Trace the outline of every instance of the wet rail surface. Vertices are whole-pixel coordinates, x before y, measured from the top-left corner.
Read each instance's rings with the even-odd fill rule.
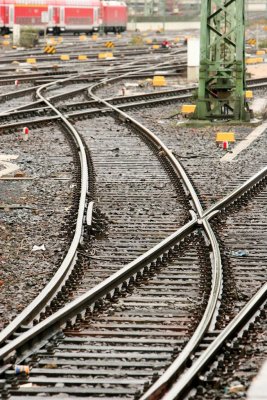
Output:
[[[92,314],[88,313],[84,321],[70,329],[66,329],[64,333],[56,344],[52,343],[48,344],[47,348],[36,353],[31,376],[28,387],[22,386],[11,394],[16,396],[33,395],[41,392],[50,395],[58,393],[65,393],[71,396],[78,391],[82,394],[94,398],[135,398],[158,377],[171,362],[176,353],[182,348],[185,340],[190,332],[193,320],[191,315],[196,305],[201,299],[201,292],[199,288],[199,282],[201,273],[199,265],[199,257],[196,246],[200,246],[197,237],[190,245],[190,250],[185,246],[179,252],[186,252],[186,256],[181,255],[166,265],[157,267],[154,273],[146,278],[141,278],[136,287],[128,287],[123,296],[118,299],[114,298],[112,306],[105,310]],[[179,308],[175,303],[179,301]]]
[[[101,214],[96,221],[94,240],[91,242],[92,250],[80,252],[89,260],[88,273],[79,286],[79,294],[92,287],[92,285],[99,282],[158,243],[190,219],[187,202],[180,182],[165,170],[168,166],[159,151],[146,143],[135,131],[120,121],[110,117],[101,117],[90,121],[90,126],[86,120],[74,124],[86,146],[90,149],[91,159],[94,166],[95,180],[94,206],[98,209]]]
[[[266,131],[261,134],[251,145],[241,152],[233,162],[228,162],[224,161],[225,152],[216,142],[216,133],[225,130],[224,126],[220,124],[206,128],[200,128],[180,126],[179,123],[175,126],[172,118],[168,117],[175,112],[175,109],[165,105],[159,105],[153,108],[140,110],[128,110],[127,112],[133,117],[142,123],[150,126],[150,129],[158,135],[169,147],[180,161],[191,178],[203,205],[207,208],[236,188],[243,182],[266,165],[265,152],[266,144]],[[248,126],[236,126],[229,123],[228,128],[235,133],[235,140],[237,141],[229,146],[230,153],[239,142],[246,141],[248,136],[257,126],[252,125]],[[166,115],[166,119],[161,117]]]
[[[117,95],[111,98],[107,97],[106,100],[115,105],[119,105],[120,108],[125,110],[130,109],[140,109],[156,107],[160,104],[182,104],[190,100],[195,87],[189,87],[167,90],[163,87],[158,89],[158,91],[148,91],[138,94],[126,95],[122,95],[123,80],[117,86]],[[99,102],[91,100],[85,82],[89,79],[84,78],[84,83],[78,83],[81,87],[81,90],[77,89],[77,83],[75,89],[71,91],[70,85],[64,86],[54,89],[59,94],[53,94],[49,97],[52,102],[56,104],[59,109],[73,119],[85,118],[98,112],[109,112],[108,108],[101,107]],[[10,108],[11,114],[6,111],[0,115],[0,128],[12,122],[14,127],[19,126],[26,123],[31,124],[32,119],[36,123],[42,123],[50,119],[51,110],[43,105],[40,101],[38,103],[30,102],[22,103],[22,99],[19,100],[18,110]],[[262,79],[251,81],[249,85],[251,89],[260,87],[260,93],[266,89],[266,81]]]
[[[79,378],[79,396],[86,396],[89,392],[93,398],[110,398],[117,396],[124,398],[140,398],[157,379],[181,351],[190,337],[205,310],[211,282],[206,278],[211,276],[209,242],[200,226],[195,234],[190,236],[184,242],[180,242],[152,262],[149,267],[142,269],[129,280],[124,281],[122,286],[118,286],[102,299],[97,300],[74,319],[70,318],[65,322],[65,337],[60,332],[47,342],[44,348],[36,348],[32,357],[28,358],[26,362],[33,367],[34,375],[27,380],[25,374],[17,378],[11,369],[5,372],[7,379],[3,386],[3,394],[10,392],[13,398],[24,396],[35,397],[36,393],[51,397],[59,395],[63,398],[77,398],[75,394],[77,390],[76,383]],[[85,121],[76,122],[75,127],[83,132],[83,141],[88,141],[88,130],[90,135],[89,142],[94,141],[96,155],[99,157],[99,146],[87,127]],[[176,315],[174,311],[166,317],[166,307],[173,311],[171,299],[174,290],[180,294],[175,301],[181,301],[182,314]],[[96,233],[95,241],[100,241],[105,234],[105,228]],[[214,325],[214,333],[209,335],[208,344],[220,333]],[[120,147],[115,147],[112,155],[114,159],[120,157]],[[64,293],[72,295],[73,289],[70,283]],[[152,352],[146,348],[146,340],[155,348]],[[102,117],[105,127],[110,121],[111,117]],[[151,310],[160,317],[156,322],[151,316]],[[163,151],[159,148],[158,157],[166,157]],[[76,284],[80,277],[75,275],[71,281]],[[103,174],[97,172],[100,185]],[[18,351],[18,360],[23,361],[23,357]],[[167,346],[166,339],[171,340],[172,346]],[[123,132],[130,131],[126,123]],[[140,349],[140,337],[145,343]],[[118,369],[124,373],[118,379]],[[110,357],[103,356],[103,349]],[[140,371],[137,380],[136,367]],[[106,146],[110,143],[103,141],[103,145]],[[191,317],[194,308],[197,312]],[[46,378],[42,377],[48,369]],[[157,364],[156,372],[152,368]],[[163,333],[162,324],[166,325]],[[141,373],[140,364],[144,367]],[[94,157],[92,149],[90,156]],[[102,192],[106,190],[105,183]],[[184,288],[189,286],[189,292]],[[200,309],[195,305],[200,303]],[[135,345],[129,346],[130,341]],[[74,381],[72,374],[75,370]],[[127,122],[122,120],[121,125]],[[113,172],[116,176],[116,167]],[[157,353],[157,362],[154,361]],[[99,373],[104,379],[99,378]],[[221,225],[216,221],[215,225]],[[84,367],[90,365],[90,369]]]
[[[59,306],[57,305],[60,304],[58,305],[62,305],[62,299],[57,298],[56,305],[57,303],[56,307],[54,303],[52,306],[53,310],[54,308]],[[46,314],[47,316],[47,314],[41,313],[41,319],[45,317]],[[47,310],[48,314],[48,316],[50,312],[52,312]],[[62,298],[62,294],[61,292],[60,291],[59,295],[60,293]],[[66,291],[66,288],[62,288],[65,289]],[[49,306],[48,309],[50,309]]]
[[[192,320],[192,312],[201,315],[197,306],[201,298],[200,285],[202,271],[204,280],[201,288],[207,285],[208,268],[207,263],[208,256],[202,244],[199,248],[199,237],[194,235],[162,259],[145,273],[136,276],[135,285],[131,282],[116,292],[106,301],[95,304],[94,312],[88,311],[77,319],[74,325],[69,321],[65,330],[65,336],[61,333],[54,336],[41,351],[37,350],[27,362],[32,365],[33,377],[25,380],[25,376],[17,379],[11,371],[7,375],[12,378],[6,389],[13,393],[14,397],[42,393],[52,396],[60,393],[72,396],[77,390],[77,378],[79,387],[79,396],[88,395],[99,398],[105,394],[107,398],[120,397],[139,398],[171,362],[182,349],[188,336],[197,321]],[[206,335],[200,351],[208,347],[221,332],[216,326]],[[233,205],[234,211],[244,204],[241,198],[241,202]],[[202,262],[197,260],[196,247],[198,247],[198,253],[203,256]],[[150,344],[150,348],[140,347],[140,343]],[[264,185],[256,186],[256,191],[261,192]],[[185,279],[191,295],[184,288]],[[247,197],[255,196],[254,188]],[[197,348],[195,359],[200,352]],[[173,347],[170,355],[170,343]],[[156,346],[157,359],[155,353],[154,346]],[[57,375],[62,376],[59,382]],[[140,372],[141,366],[145,373]],[[191,271],[189,276],[185,271]],[[160,319],[155,321],[155,315]],[[226,311],[224,306],[221,311]],[[150,398],[143,394],[144,398]]]
[[[159,197],[157,193],[157,192],[163,188],[163,186],[165,187],[167,183],[166,181],[161,174],[158,176],[157,177],[158,173],[155,174],[154,176],[154,180],[152,179],[153,175],[152,173],[148,173],[148,178],[152,187],[150,188],[156,189],[154,195],[155,197]],[[164,226],[164,231],[162,232],[162,236],[158,235],[160,236],[158,238],[153,238],[152,243],[148,244],[153,246],[153,242],[155,244],[160,238],[160,237],[162,238],[166,236],[166,233],[170,232],[172,228],[168,227],[166,232],[166,224]],[[134,177],[135,181],[136,180],[138,176],[136,173],[137,170],[137,172],[138,174],[138,168],[140,168],[140,165],[142,161],[143,164],[142,156],[143,158],[145,154],[145,158],[147,158],[149,155],[145,153],[144,154],[144,155],[141,154],[141,161],[140,160],[138,165],[138,162],[136,171],[134,171],[132,173]],[[142,149],[140,142],[136,141],[136,136],[135,138],[131,138],[132,142],[132,145],[136,146],[136,150],[137,149],[138,146],[139,151],[141,147]],[[166,209],[166,205],[165,204],[170,203],[170,206],[172,210],[174,205],[173,201],[168,202],[166,198],[166,194],[165,192],[164,198],[164,205]],[[187,262],[190,261],[190,263],[196,258],[196,254],[192,254],[194,255],[188,258],[190,259],[187,259]],[[163,158],[165,157],[164,150],[161,154],[159,150],[157,150],[158,156]],[[132,155],[134,155],[135,163],[136,163],[138,157],[140,157],[140,155],[136,152]],[[165,214],[164,219],[166,223],[166,217],[167,218],[171,218],[167,216],[170,214],[170,211],[168,212],[167,213],[165,209]],[[116,154],[118,151],[116,148],[115,149],[111,149],[111,150],[115,150],[114,158],[116,159],[118,155],[119,154]],[[155,164],[152,164],[152,167],[150,164],[150,168],[153,168],[153,173],[157,172],[155,171],[156,166],[155,165]],[[168,282],[169,278],[169,274],[167,272],[167,276],[163,275],[164,279],[167,279]],[[104,145],[105,147],[108,145],[108,140],[110,140],[111,139],[107,137],[106,141],[107,141]],[[150,211],[151,213],[151,207],[146,207],[146,209],[145,211]],[[171,272],[171,273],[170,277],[171,276],[177,277],[176,276],[175,272]],[[127,157],[127,151],[124,157],[126,158],[128,158],[127,162],[129,163],[129,156]],[[182,282],[186,277],[186,273],[184,278],[183,273],[182,274]],[[98,151],[96,152],[99,158],[99,149],[97,149]],[[115,177],[118,173],[115,167],[115,173],[116,171]],[[167,164],[166,166],[168,170],[169,169],[170,171],[170,168]],[[165,286],[162,287],[163,293],[165,289]],[[155,178],[159,179],[159,181],[157,185],[157,181]],[[144,211],[144,210],[141,209],[140,212],[141,210],[140,214],[142,215],[142,211]],[[153,229],[155,229],[155,226],[153,226],[153,220],[152,223]],[[143,249],[141,246],[141,253],[144,249],[144,246]],[[149,296],[147,300],[147,301],[151,300]],[[171,193],[171,194],[173,198],[174,192]],[[172,218],[172,224],[174,223],[173,219],[173,215]],[[151,296],[153,292],[153,289],[152,292],[149,293],[150,295]],[[156,302],[159,301],[158,297],[157,299],[156,297]],[[119,147],[119,151],[122,151],[124,149],[120,149]],[[162,263],[160,259],[158,264]],[[151,218],[154,215],[150,215],[150,220]],[[147,202],[147,198],[145,198],[146,204]],[[166,290],[169,290],[168,286],[167,288],[166,286]],[[155,217],[154,223],[156,222],[156,218]],[[137,181],[139,186],[140,182],[138,181]],[[182,322],[186,322],[186,317],[185,320]],[[149,247],[147,245],[147,243],[145,247]],[[132,136],[133,136],[131,132],[130,134]],[[153,192],[151,193],[151,189],[150,192],[151,195]],[[114,217],[116,215],[113,215],[113,219]],[[180,272],[178,272],[178,276]],[[192,275],[192,279],[193,281],[193,277]],[[152,323],[152,327],[153,329],[153,325]],[[147,309],[146,314],[148,311]],[[87,138],[83,139],[86,140],[86,139]],[[126,144],[129,145],[129,144],[130,143]],[[180,188],[179,188],[180,190],[182,189]],[[137,246],[140,247],[140,246],[141,245]],[[158,267],[158,265],[155,266]],[[125,127],[124,130],[125,132]],[[146,184],[145,180],[144,181]],[[101,189],[101,184],[100,187]],[[153,212],[153,207],[152,210]],[[155,213],[156,209],[154,212]],[[184,214],[183,217],[184,219]],[[188,218],[189,214],[187,217]],[[137,327],[138,329],[138,324]],[[154,184],[154,188],[153,186]]]
[[[225,288],[222,298],[222,307],[225,311],[217,320],[217,328],[221,331],[227,328],[228,324],[238,315],[248,302],[262,287],[266,281],[266,263],[267,259],[266,248],[266,203],[267,191],[265,185],[251,199],[245,198],[225,213],[216,230],[224,256],[224,283]],[[266,351],[265,336],[266,318],[266,293],[261,304],[261,311],[257,312],[258,308],[250,321],[239,335],[234,335],[225,348],[226,355],[221,350],[210,364],[202,377],[198,382],[199,388],[192,391],[191,396],[198,399],[205,395],[209,400],[216,396],[222,399],[230,398],[235,391],[245,394],[253,378],[257,373],[258,365],[262,364]]]
[[[48,126],[30,130],[29,141],[24,141],[23,132],[2,135],[0,139],[3,152],[15,170],[11,175],[5,174],[5,170],[1,168],[1,239],[2,243],[1,256],[1,277],[3,284],[1,288],[1,329],[9,322],[33,299],[52,277],[60,264],[62,255],[66,252],[69,246],[71,232],[75,223],[75,215],[77,211],[77,204],[75,200],[75,193],[79,188],[79,164],[78,155],[72,142],[61,127],[53,123]]]

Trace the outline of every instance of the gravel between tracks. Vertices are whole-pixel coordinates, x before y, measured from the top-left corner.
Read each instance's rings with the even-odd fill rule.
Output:
[[[2,152],[19,156],[15,162],[24,176],[20,178],[2,179],[0,199],[1,229],[0,238],[1,242],[0,295],[0,328],[15,317],[41,290],[54,273],[69,243],[64,226],[64,218],[68,217],[73,202],[72,197],[75,188],[73,159],[69,144],[60,129],[55,125],[34,129],[30,133],[30,138],[28,142],[18,141],[16,134],[8,134],[0,136],[1,148]],[[33,251],[33,245],[45,245],[45,250]]]
[[[80,287],[80,291],[88,290],[93,284],[99,282],[158,243],[181,226],[190,217],[184,205],[180,203],[179,192],[174,187],[168,175],[161,164],[158,158],[136,133],[132,132],[127,125],[119,123],[113,117],[104,117],[76,122],[75,126],[84,139],[91,153],[96,175],[96,189],[95,204],[107,218],[108,228],[103,235],[97,236],[92,245],[94,251],[86,253],[90,261],[90,267],[86,277]]]
[[[22,106],[33,101],[33,97],[31,94],[27,94],[16,98],[11,98],[5,101],[1,102],[1,112],[7,111],[7,110]]]
[[[17,87],[16,88],[15,84],[3,85],[5,86],[0,85],[0,95],[4,95],[4,94],[13,92],[16,93],[16,91],[29,88],[33,86],[33,84],[26,83],[22,83]]]
[[[245,138],[255,127],[247,125],[227,125],[227,129],[224,125],[216,125],[208,127],[198,128],[188,127],[177,125],[177,121],[167,118],[179,110],[179,105],[165,105],[154,108],[144,109],[141,111],[129,111],[129,114],[157,133],[166,145],[171,148],[183,165],[190,176],[198,192],[203,205],[207,207],[231,192],[236,187],[263,167],[266,162],[265,150],[267,145],[267,135],[263,134],[249,147],[239,155],[234,162],[226,163],[222,163],[220,160],[226,152],[216,145],[215,137],[217,131],[235,131],[236,143]]]

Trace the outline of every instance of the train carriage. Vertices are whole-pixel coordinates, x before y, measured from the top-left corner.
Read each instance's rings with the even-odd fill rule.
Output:
[[[127,7],[125,2],[117,0],[111,0],[109,1],[101,1],[101,11],[103,31],[106,33],[111,32],[118,33],[122,32],[126,30],[127,20]]]
[[[62,1],[58,0],[58,2],[48,6],[48,32],[54,31],[52,33],[58,34],[65,31],[72,32],[77,34],[82,33],[91,33],[99,31],[100,0],[68,0]]]
[[[99,29],[100,0],[14,0],[0,0],[0,27],[2,35],[13,31],[14,24],[25,26],[30,26],[37,29],[41,32],[45,30],[58,34],[65,31],[76,33],[90,33],[97,32]]]
[[[47,0],[15,0],[0,0],[0,25],[1,33],[8,33],[13,30],[14,24],[17,24],[23,26],[30,26],[40,30],[44,30],[46,25],[43,21],[43,17],[44,13],[46,13],[48,8],[47,4]]]
[[[63,32],[72,32],[75,34],[84,33],[91,34],[100,30],[100,22],[103,23],[103,32],[121,32],[126,30],[127,16],[127,8],[124,2],[116,0],[106,1],[100,2],[100,0],[0,0],[0,30],[2,34],[12,32],[14,24],[25,26],[30,26],[37,29],[41,32],[47,31],[56,34]]]

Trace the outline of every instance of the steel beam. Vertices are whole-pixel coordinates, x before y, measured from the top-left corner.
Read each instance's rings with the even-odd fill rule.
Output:
[[[194,117],[201,120],[229,120],[243,120],[248,121],[250,116],[248,107],[245,97],[245,35],[244,0],[202,0],[201,9],[200,54],[199,84],[197,105]]]

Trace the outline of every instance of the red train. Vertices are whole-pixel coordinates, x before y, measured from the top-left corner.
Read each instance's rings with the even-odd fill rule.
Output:
[[[101,30],[105,32],[122,32],[126,30],[127,18],[127,6],[123,1],[115,0],[104,1],[96,0],[0,0],[0,32],[3,34],[12,32],[14,24],[33,27],[37,29],[41,32],[47,31],[55,34],[59,34],[63,32],[72,32],[75,34],[85,33],[90,34]]]
[[[101,1],[101,12],[102,28],[105,33],[112,32],[122,32],[126,30],[127,18],[127,8],[126,4],[122,1],[116,0],[111,0],[113,1],[107,0],[109,1]]]

